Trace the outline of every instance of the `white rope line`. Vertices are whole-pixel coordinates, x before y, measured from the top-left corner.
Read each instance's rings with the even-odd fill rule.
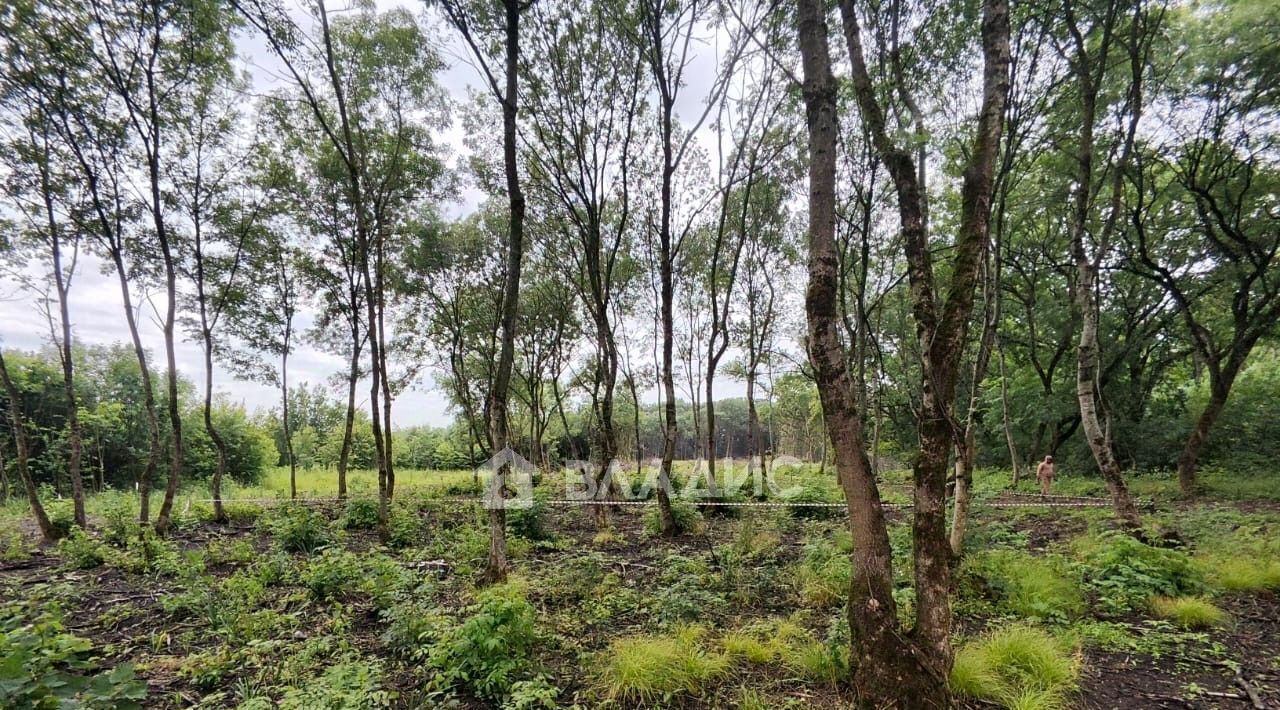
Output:
[[[975,500],[974,505],[979,507],[1002,508],[1069,508],[1106,507],[1112,504],[1108,499],[1091,498],[1084,500],[1060,501],[987,501]],[[847,503],[810,502],[742,502],[720,501],[690,501],[700,507],[781,508],[847,508]],[[630,506],[649,507],[659,505],[656,499],[637,501],[627,500],[563,499],[548,499],[536,501],[545,505],[566,506]],[[222,504],[251,503],[282,504],[300,503],[304,504],[340,502],[344,500],[334,497],[306,497],[296,499],[272,498],[240,499],[224,499]],[[417,502],[426,505],[438,504],[467,505],[485,504],[485,498],[423,498]],[[915,507],[913,503],[899,503],[881,502],[882,507],[894,509],[907,509]],[[188,499],[186,511],[192,502],[213,503],[215,499]],[[1044,496],[1058,498],[1072,498],[1069,496]]]

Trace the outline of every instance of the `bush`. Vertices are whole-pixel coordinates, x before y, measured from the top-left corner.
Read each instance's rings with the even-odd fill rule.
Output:
[[[319,514],[302,505],[290,504],[275,511],[266,521],[267,530],[285,551],[300,552],[309,554],[330,543],[332,538],[325,519]]]
[[[1042,631],[1028,626],[1012,626],[1000,630],[983,639],[961,646],[956,652],[950,679],[951,690],[959,695],[1000,704],[1010,708],[1053,708],[1065,706],[1066,696],[1077,688],[1079,673],[1079,662],[1063,643]]]
[[[69,501],[53,501],[46,505],[46,512],[50,521],[53,540],[62,540],[71,534],[72,530],[78,527],[75,522],[73,504]]]
[[[675,534],[679,535],[697,531],[702,527],[702,517],[693,503],[686,499],[673,496],[670,501],[675,530]],[[659,506],[654,505],[646,513],[644,522],[646,533],[655,536],[661,534],[661,512]]]
[[[631,636],[614,640],[604,655],[605,661],[600,682],[602,695],[609,700],[633,706],[660,703],[669,704],[680,695],[700,696],[706,684],[727,675],[731,662],[726,654],[706,652],[699,644],[704,631],[697,627],[683,627],[670,636]]]
[[[1204,629],[1225,626],[1231,621],[1229,615],[1204,597],[1154,597],[1151,601],[1152,612],[1159,618],[1166,619],[1184,628],[1191,629]]]
[[[1097,594],[1102,605],[1112,611],[1124,611],[1144,608],[1152,596],[1181,596],[1199,593],[1204,588],[1201,578],[1190,557],[1182,551],[1152,547],[1128,535],[1117,533],[1109,533],[1094,541],[1090,550],[1086,541],[1085,565],[1080,571],[1083,583]]]
[[[443,688],[466,687],[480,697],[492,700],[502,700],[510,693],[514,685],[527,672],[533,647],[537,640],[535,629],[535,611],[526,599],[522,587],[514,582],[489,588],[479,595],[476,604],[469,609],[469,617],[460,625],[445,628],[437,641],[428,648],[425,655],[426,663],[439,673],[432,681]]]
[[[413,546],[418,543],[421,534],[422,524],[418,515],[412,509],[399,505],[391,508],[389,512],[387,546],[397,549]]]
[[[72,527],[67,535],[58,542],[56,554],[71,568],[81,570],[94,568],[103,564],[106,558],[106,550],[103,544],[90,536],[82,529],[78,527]]]
[[[1063,620],[1077,617],[1085,611],[1086,603],[1079,584],[1065,574],[1064,567],[1058,560],[1035,557],[1021,551],[999,550],[972,558],[971,564],[974,570],[984,578],[998,598],[1000,605],[1015,615],[1034,618]]]
[[[506,519],[508,531],[527,540],[533,541],[550,540],[553,536],[546,526],[545,516],[546,512],[545,496],[539,491],[533,497],[528,507],[508,509]]]
[[[348,501],[342,521],[342,527],[349,530],[370,530],[376,528],[378,524],[379,503],[376,499],[364,498],[353,498]]]
[[[325,548],[319,555],[308,562],[302,574],[302,581],[314,600],[321,601],[336,598],[355,586],[354,582],[362,578],[363,572],[360,558],[354,553],[338,548]]]

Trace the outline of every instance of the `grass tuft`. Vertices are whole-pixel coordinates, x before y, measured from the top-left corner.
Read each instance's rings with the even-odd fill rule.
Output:
[[[960,695],[998,703],[1008,708],[1037,708],[1047,710],[1065,707],[1067,696],[1078,687],[1079,662],[1070,648],[1046,632],[1027,626],[1011,626],[963,646],[957,651],[950,680],[953,691]]]
[[[707,652],[700,644],[704,631],[697,627],[682,627],[673,634],[661,636],[631,636],[614,640],[606,654],[607,661],[601,676],[602,693],[607,699],[632,706],[666,702],[678,695],[700,696],[706,684],[727,674],[731,663],[727,654]]]
[[[1254,557],[1218,557],[1196,558],[1197,565],[1212,586],[1227,592],[1254,592],[1268,590],[1280,590],[1280,559],[1260,560]]]
[[[1152,612],[1159,618],[1166,619],[1186,629],[1204,629],[1225,626],[1230,622],[1230,616],[1206,598],[1202,597],[1153,597],[1151,601]]]

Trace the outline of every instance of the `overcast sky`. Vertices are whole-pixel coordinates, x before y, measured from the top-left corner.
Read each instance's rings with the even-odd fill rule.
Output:
[[[74,340],[86,344],[125,343],[129,341],[118,280],[113,271],[104,270],[102,261],[82,254],[69,296]],[[0,344],[7,349],[36,350],[49,345],[49,326],[33,294],[26,292],[11,278],[0,284]],[[453,420],[445,396],[435,387],[430,370],[423,370],[422,381],[396,399],[393,412],[393,426],[402,427],[424,424],[443,426]],[[438,79],[458,103],[465,101],[471,88],[480,86],[478,73],[467,61],[463,44],[451,29],[432,19],[430,36],[439,43],[441,53],[449,66]],[[237,41],[243,63],[253,77],[253,91],[261,94],[286,84],[279,65],[259,36],[245,33]],[[715,73],[716,48],[704,44],[687,72],[687,84],[677,108],[680,115],[691,119],[701,113],[702,103]],[[333,374],[347,369],[341,359],[303,343],[290,358],[290,382],[328,383]],[[265,385],[235,379],[226,369],[215,364],[215,389],[252,410],[278,406],[278,391]],[[135,305],[141,303],[140,322],[143,339],[158,370],[163,367],[163,339],[158,310],[164,308],[164,294],[134,293]],[[199,344],[183,339],[177,346],[178,369],[185,378],[198,383],[203,376],[203,359]],[[461,217],[473,210],[483,196],[472,189],[466,189],[457,203],[443,206],[444,214]],[[453,151],[451,161],[459,164],[465,155],[460,120],[443,137]],[[742,395],[740,383],[717,378],[718,397]],[[423,4],[378,0],[380,10],[401,5],[421,13]],[[297,320],[301,331],[311,324],[312,314],[304,309]],[[699,142],[709,149],[713,143],[708,135],[699,135]],[[308,16],[296,4],[295,18],[304,19]],[[329,11],[342,12],[342,5],[334,3]],[[43,266],[34,266],[29,273],[38,274]],[[646,399],[657,398],[652,389]]]

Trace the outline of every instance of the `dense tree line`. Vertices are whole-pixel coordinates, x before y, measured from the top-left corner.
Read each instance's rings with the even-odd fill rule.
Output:
[[[365,1],[343,11],[309,0],[302,15],[273,0],[22,1],[0,10],[4,168],[3,247],[7,273],[46,318],[49,349],[34,355],[5,351],[6,468],[44,526],[37,481],[70,493],[81,526],[85,487],[132,484],[166,493],[153,523],[163,532],[181,481],[208,476],[219,520],[223,477],[247,476],[264,431],[284,467],[332,466],[341,498],[349,468],[376,468],[383,536],[399,468],[470,466],[511,447],[541,467],[577,460],[607,499],[611,461],[657,459],[661,534],[676,534],[669,485],[675,459],[705,459],[706,488],[717,491],[721,457],[762,465],[771,453],[830,462],[848,503],[854,546],[850,615],[858,690],[866,706],[947,706],[951,566],[962,550],[974,467],[1010,467],[1013,481],[1046,454],[1106,482],[1120,526],[1140,535],[1142,520],[1126,483],[1129,469],[1171,468],[1190,497],[1203,464],[1266,467],[1274,458],[1275,328],[1280,311],[1277,119],[1280,9],[1263,0],[1188,6],[1149,0],[820,3],[457,0],[381,11]],[[913,470],[913,599],[910,624],[899,614],[877,475],[886,456]],[[77,343],[71,295],[83,259],[117,278],[129,346],[103,350]],[[445,430],[394,427],[397,396],[430,380],[448,398],[456,423]],[[257,422],[217,396],[221,372],[273,386],[280,406]],[[505,465],[491,481],[489,581],[506,575]],[[298,383],[291,366],[300,347],[318,348],[342,359],[332,383]],[[480,89],[463,98],[443,88],[444,56],[464,56]],[[242,69],[237,41],[258,47],[275,67],[269,91]],[[197,386],[181,379],[174,346],[183,337],[199,345],[204,358]],[[162,347],[143,341],[142,304],[151,304]],[[610,507],[598,505],[597,525],[609,527]],[[746,398],[726,398],[728,383],[745,387]]]

